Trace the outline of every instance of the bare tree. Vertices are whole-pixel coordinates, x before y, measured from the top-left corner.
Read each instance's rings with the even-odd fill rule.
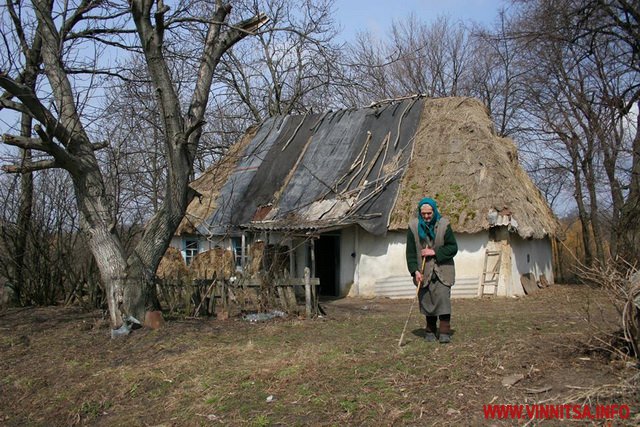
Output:
[[[512,26],[511,19],[504,10],[501,10],[493,27],[487,28],[477,26],[472,30],[471,45],[473,56],[470,62],[470,77],[467,83],[467,92],[483,101],[492,114],[496,128],[496,132],[502,136],[512,136],[523,130],[526,126],[523,113],[525,97],[526,75],[529,70],[530,64],[526,63],[523,47],[519,40],[510,36]]]
[[[584,3],[575,1],[570,3],[570,13],[577,18],[579,32],[575,39],[577,43],[582,43],[589,53],[593,45],[601,48],[595,54],[606,52],[608,58],[612,57],[615,64],[613,71],[607,61],[598,58],[596,65],[602,80],[607,80],[610,84],[602,87],[601,104],[607,107],[608,111],[606,122],[597,127],[602,139],[609,142],[605,148],[605,165],[610,182],[614,207],[614,239],[616,251],[632,262],[640,262],[640,119],[638,113],[640,106],[640,16],[640,6],[637,1],[619,0],[591,0]],[[617,155],[620,148],[629,153],[628,177],[620,181],[615,173],[618,169]],[[635,114],[635,123],[630,123],[630,118]],[[627,188],[628,192],[625,199],[624,192]],[[634,106],[636,111],[631,113]]]
[[[130,70],[123,74],[128,80],[114,80],[115,86],[105,91],[105,113],[103,117],[98,118],[99,134],[102,139],[110,141],[110,146],[99,152],[98,157],[105,176],[108,194],[112,198],[117,222],[131,225],[144,223],[160,210],[166,181],[167,160],[166,156],[162,120],[153,87],[146,72],[145,65],[138,57],[128,63]]]
[[[15,302],[19,302],[21,298],[21,289],[24,281],[25,263],[25,255],[27,248],[27,243],[30,227],[33,199],[33,177],[31,171],[25,171],[20,176],[20,184],[19,211],[17,219],[17,232],[15,244],[15,280],[13,281]],[[42,60],[41,53],[42,41],[37,30],[33,38],[33,43],[29,44],[27,39],[28,35],[21,28],[19,24],[20,18],[13,3],[9,1],[6,5],[6,12],[11,22],[13,22],[16,30],[12,41],[17,44],[14,49],[21,55],[21,61],[24,65],[23,71],[18,78],[21,83],[32,90],[35,90],[39,69]],[[30,137],[32,132],[32,119],[28,114],[20,113],[20,136],[25,137]],[[29,148],[20,149],[21,164],[31,163],[32,159],[32,154]],[[6,43],[12,43],[8,39]]]
[[[415,16],[410,16],[405,20],[394,22],[391,29],[392,37],[388,47],[391,52],[397,52],[397,60],[390,64],[393,76],[399,91],[403,93],[421,93],[433,97],[455,96],[462,95],[461,86],[466,73],[468,63],[470,56],[468,35],[463,26],[454,24],[447,17],[440,17],[432,24],[428,25],[418,21]]]
[[[433,97],[467,95],[469,62],[471,58],[468,34],[461,25],[453,24],[447,17],[442,17],[432,24],[427,24],[418,20],[415,16],[409,16],[406,20],[396,22],[392,25],[389,38],[381,41],[376,39],[371,33],[361,33],[349,50],[346,60],[349,68],[348,75],[358,92],[347,91],[347,101],[358,98],[372,100],[416,94],[422,94]]]
[[[345,59],[345,64],[343,72],[346,81],[352,82],[350,84],[341,86],[337,88],[344,103],[352,107],[357,107],[376,100],[394,97],[398,95],[395,89],[388,65],[394,60],[389,55],[385,43],[377,38],[370,32],[360,32],[356,37],[355,41],[348,47]]]
[[[259,123],[270,116],[306,112],[312,109],[325,110],[332,98],[327,96],[330,85],[336,81],[338,73],[337,63],[339,48],[333,40],[337,33],[332,20],[333,0],[309,1],[271,0],[267,2],[254,2],[246,6],[254,13],[262,9],[268,14],[276,31],[262,32],[247,42],[233,47],[222,60],[219,75],[220,85],[216,89],[225,96],[228,109],[240,108],[247,112],[243,115],[251,119],[247,124]]]
[[[638,102],[638,67],[637,40],[632,38],[637,32],[637,10],[624,9],[626,2],[609,1],[591,2],[586,10],[583,3],[568,0],[563,2],[524,2],[519,19],[509,36],[517,39],[527,53],[530,69],[527,73],[528,109],[536,119],[538,128],[545,128],[562,141],[572,162],[571,171],[574,177],[576,202],[580,212],[585,238],[591,230],[597,258],[603,263],[606,257],[603,242],[609,239],[612,255],[622,254],[619,250],[626,249],[624,256],[634,261],[638,252],[634,239],[638,234],[637,225],[624,218],[635,218],[638,203],[632,190],[638,158],[633,145],[637,138],[637,127],[630,121],[632,106]],[[607,238],[601,222],[604,216],[611,217],[611,235]],[[588,205],[581,205],[586,197]],[[625,196],[625,187],[630,190]]]
[[[41,91],[34,91],[19,80],[22,70],[1,70],[0,85],[5,91],[0,101],[2,107],[28,114],[40,124],[36,128],[37,137],[3,135],[5,144],[46,153],[47,158],[25,164],[5,167],[9,172],[23,172],[62,167],[69,173],[80,215],[80,224],[99,269],[106,291],[112,326],[126,333],[132,324],[139,323],[149,302],[152,277],[193,195],[188,186],[201,135],[214,72],[223,54],[234,44],[256,31],[269,20],[265,15],[252,16],[233,25],[227,24],[232,6],[219,0],[211,7],[207,4],[199,5],[207,14],[191,17],[186,4],[179,3],[174,14],[162,0],[132,0],[127,4],[109,3],[87,0],[75,4],[33,0],[31,8],[25,7],[19,21],[13,22],[17,32],[36,25],[42,42],[42,65],[50,92],[51,105]],[[140,240],[131,255],[127,255],[116,226],[115,210],[106,190],[105,180],[94,152],[107,144],[93,142],[82,114],[82,93],[74,74],[73,58],[82,57],[87,50],[79,50],[79,42],[96,41],[93,52],[105,43],[111,46],[130,45],[143,54],[161,113],[168,167],[164,200],[157,213],[150,219]],[[167,38],[173,34],[179,36],[184,23],[199,28],[202,34],[197,75],[193,80],[188,106],[183,110],[176,81],[172,77],[165,55],[171,44]],[[124,36],[134,31],[138,35],[138,44]],[[129,18],[133,21],[136,30],[128,28]],[[89,66],[98,74],[96,63]]]
[[[69,178],[58,170],[41,171],[34,181],[34,192],[30,222],[24,243],[20,242],[24,233],[17,220],[20,215],[20,205],[12,202],[20,198],[20,187],[14,177],[3,175],[0,181],[0,197],[7,201],[0,215],[0,245],[4,250],[0,257],[0,270],[2,275],[8,278],[9,287],[14,291],[15,303],[21,305],[66,303],[79,301],[98,308],[104,300],[101,296],[95,264],[78,229],[78,213],[74,202],[73,191]],[[21,255],[23,271],[19,277],[15,272],[18,256],[16,248],[20,244],[24,244],[24,251]],[[92,294],[91,302],[86,296]],[[17,287],[18,278],[22,281]],[[19,288],[20,293],[15,292]]]

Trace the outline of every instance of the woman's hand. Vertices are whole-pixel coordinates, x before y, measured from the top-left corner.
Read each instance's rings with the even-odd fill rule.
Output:
[[[416,271],[414,275],[415,279],[416,286],[418,286],[422,283],[423,277],[422,273],[420,271]]]
[[[431,257],[435,256],[435,250],[431,248],[425,248],[421,250],[421,253],[422,257]]]

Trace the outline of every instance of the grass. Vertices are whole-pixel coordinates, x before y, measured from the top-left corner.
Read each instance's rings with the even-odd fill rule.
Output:
[[[577,286],[557,286],[521,299],[455,300],[453,306],[454,343],[446,346],[426,343],[422,338],[422,321],[415,313],[401,349],[397,344],[409,306],[409,301],[344,299],[325,304],[329,316],[314,320],[279,320],[254,325],[238,320],[172,320],[159,331],[142,330],[120,340],[108,339],[108,329],[81,330],[77,326],[101,315],[70,308],[46,308],[0,314],[0,326],[6,335],[0,342],[0,425],[162,425],[185,426],[218,424],[243,426],[300,425],[483,425],[482,405],[489,403],[530,403],[538,400],[561,404],[578,386],[586,389],[628,377],[630,368],[615,367],[602,353],[588,351],[591,326],[584,318],[585,292]],[[502,386],[501,379],[510,374],[523,374],[526,378],[509,390]],[[637,418],[638,395],[615,397],[628,403]],[[539,396],[528,394],[526,389],[552,384],[552,390]],[[29,322],[36,314],[49,322]],[[613,313],[592,313],[592,318]]]

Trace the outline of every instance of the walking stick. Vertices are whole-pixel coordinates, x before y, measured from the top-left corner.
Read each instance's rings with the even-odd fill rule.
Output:
[[[402,347],[402,345],[407,326],[412,314],[413,308],[417,299],[419,299],[419,292],[421,288],[424,277],[424,272],[426,261],[426,257],[423,257],[422,262],[421,269],[420,271],[422,276],[422,280],[418,284],[416,292],[416,298],[414,298],[410,308],[409,314],[404,325],[404,327],[398,343],[398,347]]]

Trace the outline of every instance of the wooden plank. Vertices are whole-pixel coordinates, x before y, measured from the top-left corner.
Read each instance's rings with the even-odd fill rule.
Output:
[[[286,296],[288,301],[288,304],[292,313],[296,314],[298,313],[296,297],[292,287],[288,286],[289,287],[283,287]]]
[[[522,275],[521,276],[521,283],[523,287],[526,294],[529,295],[538,290],[538,285],[537,287],[536,281],[532,273],[527,273]]]
[[[305,278],[291,278],[287,281],[283,282],[278,282],[277,286],[288,287],[300,286],[301,287],[305,286]],[[255,281],[250,283],[246,283],[242,286],[252,288],[256,287],[258,288],[263,286]],[[320,282],[319,278],[309,278],[309,284],[312,286],[319,286]]]
[[[304,270],[305,290],[305,313],[308,319],[312,316],[311,309],[312,304],[311,301],[311,296],[310,273],[310,269],[306,266]]]

